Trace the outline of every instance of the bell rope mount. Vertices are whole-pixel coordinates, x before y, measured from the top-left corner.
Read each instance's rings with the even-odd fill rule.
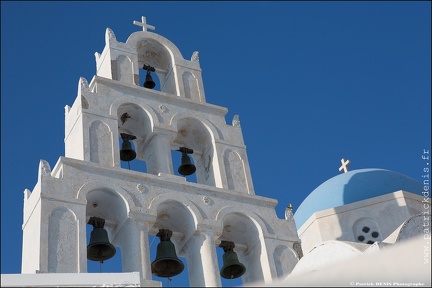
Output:
[[[129,140],[133,140],[136,139],[136,136],[127,134],[125,133],[120,133],[121,137],[123,140],[122,147],[120,151],[120,158],[122,161],[126,161],[128,162],[134,160],[136,157],[136,153],[132,148],[132,146]]]
[[[240,262],[239,262],[237,254],[233,250],[235,246],[234,242],[230,241],[226,241],[222,240],[219,247],[223,248],[224,252],[223,257],[223,266],[220,272],[221,277],[228,279],[234,279],[239,277],[243,275],[246,271],[245,266]]]
[[[184,265],[182,261],[177,257],[174,244],[172,243],[170,239],[172,235],[172,231],[168,229],[160,229],[156,236],[160,238],[160,242],[157,247],[157,251],[156,258],[151,264],[151,271],[155,276],[169,278],[177,275],[181,273],[184,269]]]
[[[151,66],[144,64],[143,69],[147,71],[146,73],[146,77],[145,81],[143,85],[143,87],[150,89],[153,89],[156,85],[156,84],[153,80],[150,73],[153,72],[155,72],[155,68]]]
[[[186,176],[193,174],[196,170],[196,168],[192,163],[189,156],[186,154],[193,154],[193,150],[185,147],[181,147],[176,151],[180,151],[182,154],[181,160],[181,164],[178,169],[179,174]]]
[[[91,224],[93,226],[93,230],[91,233],[89,244],[87,247],[87,257],[89,260],[102,262],[113,257],[116,253],[116,249],[109,241],[107,232],[104,228],[105,220],[101,218],[95,217],[90,217],[88,224]]]

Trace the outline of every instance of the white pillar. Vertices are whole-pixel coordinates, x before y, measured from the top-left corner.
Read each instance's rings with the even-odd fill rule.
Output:
[[[163,129],[157,129],[154,136],[152,138],[145,149],[145,157],[147,165],[147,173],[157,175],[160,173],[173,174],[172,162],[171,151],[171,143],[174,136],[175,136],[172,131]]]
[[[187,259],[190,286],[207,287],[222,287],[221,282],[218,265],[218,259],[216,251],[214,231],[208,228],[200,228],[190,239],[186,245]]]
[[[117,240],[121,248],[122,254],[122,272],[140,272],[140,276],[142,280],[151,280],[150,253],[148,237],[148,225],[146,221],[135,217],[136,218],[128,218],[121,229],[117,234],[116,240]]]

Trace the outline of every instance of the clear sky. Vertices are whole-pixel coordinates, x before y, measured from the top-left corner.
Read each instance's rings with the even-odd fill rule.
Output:
[[[278,200],[276,211],[279,218],[283,218],[286,205],[292,203],[295,211],[305,197],[324,181],[340,173],[341,158],[350,159],[349,170],[368,168],[381,168],[395,171],[421,181],[426,162],[421,158],[424,149],[431,150],[431,3],[411,1],[308,2],[258,1],[193,2],[125,1],[84,2],[79,1],[19,2],[1,1],[1,249],[1,273],[20,273],[21,263],[23,191],[36,185],[39,161],[44,158],[53,168],[59,157],[64,155],[64,105],[73,105],[77,92],[79,78],[84,77],[90,82],[95,73],[95,52],[101,53],[105,45],[105,29],[112,28],[118,41],[125,42],[130,34],[141,29],[131,23],[146,15],[148,24],[155,26],[155,32],[167,38],[177,46],[185,59],[189,59],[194,51],[199,52],[207,103],[229,108],[226,120],[229,125],[234,115],[239,114],[256,194]],[[186,272],[170,281],[171,286],[187,285]],[[109,259],[103,266],[104,271],[120,271],[116,265],[110,268]]]

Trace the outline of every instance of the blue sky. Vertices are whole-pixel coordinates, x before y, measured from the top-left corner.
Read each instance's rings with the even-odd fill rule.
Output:
[[[230,124],[234,115],[239,114],[256,194],[278,200],[277,215],[282,219],[287,205],[291,202],[295,210],[305,197],[324,181],[339,174],[340,158],[350,159],[349,169],[380,168],[392,170],[421,181],[426,162],[421,158],[424,149],[431,149],[431,3],[426,1],[302,2],[265,1],[187,2],[175,1],[37,2],[1,1],[1,273],[20,273],[21,262],[23,190],[32,190],[37,181],[37,172],[40,159],[46,160],[53,167],[60,156],[64,156],[64,105],[71,105],[76,97],[79,77],[83,77],[90,81],[95,73],[95,52],[102,52],[105,44],[105,29],[112,28],[118,41],[125,42],[130,34],[141,29],[131,23],[146,15],[148,24],[155,26],[155,32],[171,40],[188,60],[195,50],[199,53],[207,102],[228,108],[226,121]],[[170,286],[188,285],[184,273],[171,281]]]

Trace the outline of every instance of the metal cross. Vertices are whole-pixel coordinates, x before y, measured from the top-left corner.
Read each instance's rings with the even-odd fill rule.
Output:
[[[350,160],[346,160],[346,162],[344,158],[341,159],[342,166],[340,168],[339,166],[339,171],[342,171],[343,169],[344,173],[348,172],[347,166],[348,166],[349,163],[350,165]]]
[[[142,16],[142,22],[139,22],[134,20],[133,23],[134,25],[141,26],[143,29],[143,31],[147,31],[147,29],[155,30],[155,27],[151,25],[148,25],[146,22],[146,17]]]

